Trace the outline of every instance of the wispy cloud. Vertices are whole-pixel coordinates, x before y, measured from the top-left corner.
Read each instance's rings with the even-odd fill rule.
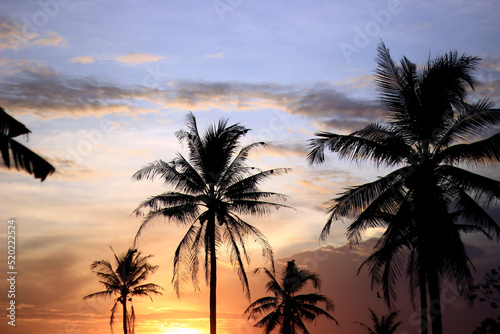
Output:
[[[92,63],[94,62],[94,58],[89,56],[77,56],[79,57],[74,57],[68,60],[69,64],[70,63],[87,64]]]
[[[393,29],[399,31],[413,31],[411,32],[420,31],[429,31],[433,29],[436,25],[435,23],[431,22],[418,22],[420,23],[412,24],[403,24],[403,23],[395,25]]]
[[[220,53],[206,55],[205,57],[208,58],[221,58],[226,54],[223,52],[218,52]]]
[[[0,46],[3,49],[9,49],[18,50],[30,46],[42,46],[65,47],[67,46],[67,42],[65,38],[54,31],[32,32],[28,31],[24,25],[17,21],[11,18],[2,18]]]
[[[307,148],[305,143],[289,142],[291,143],[272,143],[266,146],[264,150],[262,150],[262,154],[277,156],[282,157],[289,157],[293,156],[302,158],[307,155]]]
[[[139,89],[118,87],[92,78],[73,79],[57,75],[47,75],[34,72],[22,72],[10,77],[1,85],[0,102],[7,109],[22,113],[31,113],[44,118],[70,117],[75,118],[93,115],[96,116],[108,114],[127,114],[131,115],[154,112],[155,109],[141,107],[134,104],[134,100],[147,99],[146,91]]]
[[[67,42],[65,38],[55,32],[51,31],[48,31],[38,38],[33,40],[32,43],[33,45],[46,46],[54,46],[65,47],[67,46]]]
[[[232,82],[214,82],[183,80],[172,81],[163,89],[141,86],[123,86],[89,77],[73,78],[59,74],[39,62],[4,60],[2,64],[7,67],[6,72],[12,74],[2,85],[0,96],[2,105],[18,112],[29,112],[44,117],[77,117],[118,113],[134,115],[155,112],[162,109],[178,110],[207,111],[213,109],[224,111],[246,111],[272,109],[294,115],[306,116],[318,129],[348,133],[381,119],[387,114],[375,100],[367,100],[351,96],[329,83],[315,83],[290,85]],[[496,101],[500,96],[497,63],[491,60],[485,68],[490,78],[474,92],[479,96],[487,96]],[[349,82],[355,85],[367,85],[367,77],[358,77]],[[155,55],[148,59],[158,59]]]
[[[312,120],[331,121],[335,119],[356,120],[357,126],[362,120],[370,121],[384,113],[373,102],[350,98],[329,84],[280,85],[276,84],[260,84],[233,82],[172,81],[164,90],[141,86],[125,87],[93,78],[72,78],[59,74],[24,71],[11,76],[3,83],[0,95],[1,103],[6,107],[21,112],[34,113],[42,117],[77,117],[118,113],[133,114],[154,112],[161,109],[204,111],[216,108],[223,111],[239,110],[244,111],[273,109],[296,115],[306,116]],[[151,107],[141,107],[141,102],[147,101]],[[22,86],[22,90],[17,89]]]
[[[56,170],[53,176],[53,179],[64,180],[69,180],[73,181],[85,178],[88,179],[94,179],[103,176],[102,172],[97,172],[87,167],[81,165],[71,160],[64,158],[54,157],[49,160],[55,166]]]
[[[56,72],[42,62],[38,60],[18,59],[2,58],[0,61],[0,65],[2,68],[2,72],[4,76],[11,76],[19,73],[22,74],[35,74],[39,75],[43,77],[48,77],[57,75],[57,72]]]
[[[119,62],[128,65],[135,65],[152,62],[155,62],[159,60],[165,58],[162,56],[152,55],[148,54],[132,53],[126,55],[115,57],[114,59]]]

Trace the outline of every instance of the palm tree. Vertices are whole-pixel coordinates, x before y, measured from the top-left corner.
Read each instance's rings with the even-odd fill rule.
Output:
[[[263,327],[266,334],[271,333],[274,329],[278,327],[281,334],[295,334],[299,330],[305,334],[309,333],[302,319],[309,321],[315,320],[318,316],[322,315],[338,324],[338,322],[327,311],[334,311],[334,304],[330,299],[323,295],[315,293],[303,294],[297,294],[310,280],[315,289],[319,289],[321,285],[321,281],[318,275],[305,269],[299,269],[292,259],[283,269],[280,283],[271,272],[265,268],[259,268],[255,271],[263,270],[270,280],[266,285],[267,291],[272,293],[274,296],[261,298],[255,301],[245,310],[245,314],[249,314],[248,319],[258,319],[262,314],[266,315],[256,323],[253,327]],[[326,307],[327,312],[316,304],[324,303]]]
[[[391,312],[386,318],[386,316],[378,317],[370,307],[369,309],[371,314],[371,318],[373,323],[373,328],[368,326],[361,322],[355,322],[357,323],[368,331],[369,334],[394,334],[399,326],[401,325],[401,321],[394,323],[395,319],[399,312],[395,311]]]
[[[124,334],[134,334],[135,312],[132,304],[130,315],[127,308],[127,301],[132,302],[132,297],[137,296],[149,296],[152,302],[151,294],[161,295],[161,287],[152,283],[143,283],[149,276],[157,270],[158,266],[153,266],[147,262],[153,255],[144,256],[136,249],[129,248],[126,254],[118,256],[113,252],[115,260],[115,269],[108,260],[94,261],[91,265],[91,270],[95,271],[100,280],[99,282],[105,286],[105,290],[87,295],[82,299],[88,299],[102,297],[109,297],[117,295],[114,301],[114,305],[111,310],[110,325],[113,332],[114,315],[119,303],[122,305]]]
[[[417,286],[420,290],[421,332],[427,334],[427,292],[432,303],[432,333],[442,334],[440,296],[440,280],[444,278],[454,280],[461,293],[469,297],[472,288],[471,265],[459,233],[481,232],[488,237],[500,237],[500,227],[484,209],[500,198],[500,182],[474,173],[461,167],[495,166],[500,162],[500,133],[491,134],[500,123],[500,109],[493,109],[493,103],[485,99],[473,104],[467,103],[467,85],[474,88],[474,80],[471,74],[479,62],[479,58],[459,54],[455,51],[430,59],[420,72],[415,64],[405,57],[396,66],[383,42],[378,48],[376,79],[382,104],[389,112],[387,123],[373,123],[349,135],[320,132],[311,142],[311,149],[308,158],[311,163],[323,163],[325,149],[337,153],[340,158],[356,161],[368,159],[379,165],[399,168],[375,181],[350,188],[331,201],[328,211],[329,217],[321,235],[324,241],[334,220],[346,217],[354,220],[347,229],[347,237],[351,244],[361,243],[361,233],[369,228],[386,227],[372,254],[361,266],[369,266],[373,286],[382,284],[386,301],[390,307],[397,297],[393,285],[405,272],[409,276],[412,293]]]
[[[0,106],[0,150],[5,166],[10,169],[12,160],[17,170],[23,170],[30,174],[34,174],[34,178],[40,178],[42,182],[44,181],[47,176],[53,173],[55,169],[52,165],[35,153],[12,138],[22,135],[28,135],[31,131],[22,124],[6,113],[5,109]]]
[[[135,212],[141,215],[143,209],[150,210],[136,235],[136,240],[144,229],[148,227],[154,218],[163,217],[179,225],[188,226],[188,230],[175,251],[173,285],[179,296],[180,282],[191,279],[196,289],[198,285],[197,275],[200,267],[200,254],[205,255],[203,264],[206,283],[210,285],[210,334],[216,334],[216,314],[217,252],[221,245],[227,245],[232,265],[236,267],[244,290],[250,298],[248,281],[244,264],[244,258],[248,264],[250,260],[245,244],[245,238],[250,237],[261,245],[264,257],[269,260],[274,268],[272,249],[265,237],[259,230],[242,219],[239,215],[244,214],[263,216],[275,209],[287,206],[274,202],[278,200],[286,200],[286,196],[272,192],[264,192],[259,189],[260,182],[270,177],[286,173],[289,169],[281,169],[260,170],[246,165],[248,155],[252,149],[266,144],[262,142],[253,143],[238,150],[240,139],[250,130],[238,124],[229,125],[227,120],[223,119],[209,127],[203,136],[199,134],[195,117],[190,112],[187,116],[187,131],[181,130],[175,133],[179,142],[187,144],[189,155],[187,159],[179,153],[170,163],[159,160],[146,166],[132,176],[136,180],[160,178],[173,190],[152,197],[141,203]]]

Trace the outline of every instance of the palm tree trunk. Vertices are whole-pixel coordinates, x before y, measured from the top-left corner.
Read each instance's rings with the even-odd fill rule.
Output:
[[[428,330],[427,307],[427,287],[426,282],[425,271],[421,269],[420,271],[419,278],[420,301],[421,323],[421,333],[424,334],[428,334]]]
[[[127,334],[128,330],[127,319],[127,314],[126,301],[126,297],[122,297],[123,315],[123,326],[124,334]]]
[[[212,217],[209,222],[210,244],[210,305],[210,334],[216,334],[216,292],[217,278],[216,271],[217,267],[216,254],[215,229],[216,228],[215,217]]]
[[[432,334],[442,334],[442,313],[440,297],[440,292],[439,279],[437,271],[431,269],[429,275],[429,279],[428,283],[429,285],[430,307],[430,312],[432,327]]]

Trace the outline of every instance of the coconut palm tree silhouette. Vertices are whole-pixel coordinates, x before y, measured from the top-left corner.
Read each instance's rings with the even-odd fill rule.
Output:
[[[293,260],[287,263],[282,272],[281,279],[279,282],[271,272],[265,268],[258,268],[256,272],[263,270],[269,278],[269,282],[266,285],[267,291],[272,293],[273,296],[261,298],[255,301],[245,310],[245,314],[249,314],[248,319],[258,319],[261,315],[265,315],[253,326],[264,328],[265,333],[269,334],[275,329],[279,328],[279,333],[286,334],[294,334],[300,331],[305,334],[309,333],[305,325],[303,320],[310,321],[314,320],[319,316],[324,316],[328,319],[334,321],[338,326],[338,322],[327,311],[333,311],[335,306],[330,299],[323,295],[315,293],[303,294],[297,294],[310,281],[315,288],[319,289],[321,285],[321,281],[318,275],[305,269],[299,269]],[[325,303],[326,311],[318,306],[316,306],[321,303]]]
[[[223,119],[209,127],[202,137],[199,133],[195,117],[189,112],[186,123],[188,129],[175,132],[179,142],[187,145],[189,154],[187,159],[179,153],[171,162],[159,160],[144,167],[133,175],[134,180],[161,178],[173,190],[150,198],[143,202],[135,211],[139,216],[145,209],[149,211],[137,234],[136,239],[151,223],[154,218],[162,217],[180,225],[188,226],[188,230],[175,251],[173,284],[179,295],[181,281],[192,280],[196,289],[198,285],[197,275],[200,267],[200,256],[204,255],[203,267],[207,284],[210,288],[210,334],[216,334],[217,250],[223,245],[227,245],[232,265],[236,267],[244,290],[250,299],[248,280],[244,264],[250,260],[245,244],[245,238],[250,237],[261,245],[264,257],[268,259],[274,268],[273,254],[270,244],[259,230],[242,219],[239,214],[247,214],[261,216],[267,215],[271,210],[288,207],[275,201],[286,201],[286,196],[278,193],[261,191],[258,186],[262,181],[271,177],[287,173],[288,169],[284,168],[261,170],[246,165],[248,155],[252,149],[266,144],[260,141],[240,148],[239,141],[250,130],[238,124],[229,125],[227,120]]]
[[[361,232],[377,226],[387,228],[374,249],[373,254],[361,265],[369,267],[373,286],[382,285],[384,297],[390,308],[396,298],[395,283],[403,274],[408,273],[412,293],[418,287],[420,291],[421,329],[424,334],[428,333],[427,312],[432,309],[431,321],[433,334],[442,334],[440,294],[440,281],[444,278],[453,279],[462,295],[470,296],[472,286],[471,263],[461,239],[461,233],[480,232],[489,237],[500,237],[500,227],[484,209],[500,198],[500,182],[474,173],[461,167],[492,166],[500,164],[500,133],[493,133],[500,122],[500,109],[493,109],[493,103],[485,99],[473,104],[467,103],[468,87],[475,87],[471,72],[477,67],[480,58],[450,52],[432,59],[420,69],[404,56],[398,66],[392,59],[386,47],[382,42],[378,48],[376,80],[382,104],[389,112],[387,123],[373,123],[349,135],[320,132],[310,143],[309,162],[323,163],[325,149],[335,152],[342,158],[355,161],[372,160],[378,165],[399,168],[373,182],[351,188],[330,202],[329,217],[321,235],[323,240],[327,237],[332,222],[346,217],[354,220],[347,229],[347,237],[351,244],[361,243]],[[427,291],[432,305],[428,310]]]
[[[133,334],[135,325],[135,312],[132,303],[132,297],[139,296],[149,296],[152,302],[151,294],[161,295],[161,287],[152,283],[143,283],[153,273],[157,270],[158,266],[152,266],[148,261],[153,255],[144,256],[136,249],[131,248],[124,254],[118,257],[113,250],[115,261],[115,269],[108,260],[94,261],[90,267],[100,279],[100,283],[104,285],[105,290],[87,295],[83,299],[118,296],[114,299],[114,304],[111,310],[110,327],[113,332],[114,315],[119,303],[122,305],[122,317],[124,334]],[[127,301],[131,302],[131,309],[129,314],[127,306]]]
[[[355,322],[367,330],[369,334],[392,334],[396,333],[397,328],[401,325],[401,321],[394,323],[396,318],[400,311],[392,311],[389,315],[379,318],[371,308],[369,308],[371,314],[371,318],[374,326],[370,327],[362,322]]]

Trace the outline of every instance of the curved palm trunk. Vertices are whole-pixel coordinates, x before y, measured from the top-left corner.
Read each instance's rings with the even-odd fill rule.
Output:
[[[211,217],[209,223],[210,261],[210,316],[210,334],[216,334],[216,290],[217,280],[216,269],[217,265],[216,256],[215,227],[215,217]]]
[[[128,333],[127,316],[126,299],[126,297],[122,297],[123,315],[123,326],[124,334],[126,334]]]
[[[440,292],[439,279],[437,271],[432,269],[429,273],[429,277],[428,282],[429,286],[430,306],[430,314],[432,326],[432,334],[442,334],[442,313],[440,297]]]

